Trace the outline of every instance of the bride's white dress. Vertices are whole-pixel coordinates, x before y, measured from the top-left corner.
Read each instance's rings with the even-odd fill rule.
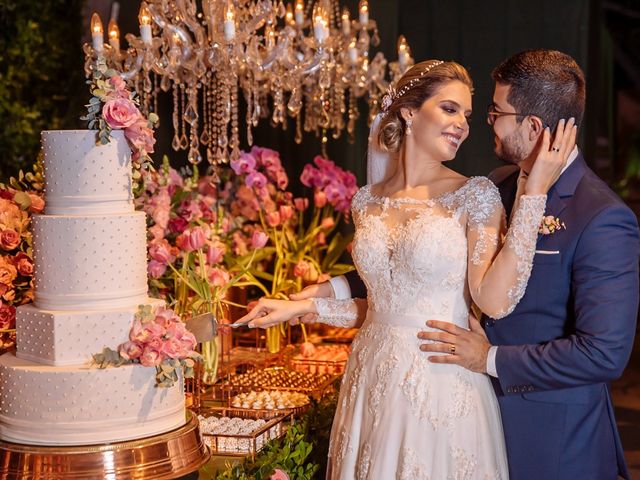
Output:
[[[432,364],[419,348],[418,330],[427,330],[426,319],[447,320],[467,329],[471,301],[469,292],[476,288],[495,309],[494,316],[499,317],[511,311],[522,295],[530,272],[538,226],[544,210],[545,197],[528,197],[516,214],[519,218],[507,235],[506,245],[512,258],[505,259],[491,285],[480,286],[481,278],[473,282],[474,272],[485,272],[496,256],[500,236],[504,231],[504,213],[496,187],[485,177],[474,177],[458,190],[433,200],[393,199],[372,195],[370,185],[361,188],[353,199],[352,208],[356,230],[352,253],[355,264],[368,289],[368,307],[366,318],[354,342],[342,384],[331,436],[328,478],[346,480],[363,479],[390,480],[508,479],[508,471],[500,415],[489,377],[454,365]],[[357,319],[357,303],[353,300],[315,299],[322,322],[351,327]]]

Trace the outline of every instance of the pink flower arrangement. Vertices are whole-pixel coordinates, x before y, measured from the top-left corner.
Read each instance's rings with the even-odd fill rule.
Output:
[[[134,166],[134,182],[139,181],[140,174],[139,170],[149,169],[151,160],[148,154],[153,153],[155,141],[153,127],[159,119],[155,113],[149,113],[147,119],[139,109],[139,103],[134,93],[129,90],[125,81],[115,70],[108,69],[103,59],[99,59],[93,71],[92,77],[88,82],[92,96],[87,106],[88,114],[80,118],[88,122],[88,128],[98,130],[97,137],[97,144],[105,144],[109,142],[111,130],[123,130],[132,152],[132,162]]]
[[[156,379],[158,387],[171,387],[178,379],[176,369],[180,367],[184,369],[184,376],[188,378],[193,376],[193,369],[195,362],[200,361],[201,357],[195,350],[197,343],[192,333],[188,331],[178,315],[171,309],[159,307],[154,310],[149,306],[142,306],[136,315],[130,332],[128,341],[118,346],[117,351],[106,349],[100,354],[94,354],[94,362],[103,367],[110,365],[118,366],[127,363],[138,363],[147,367],[156,367],[157,372]]]

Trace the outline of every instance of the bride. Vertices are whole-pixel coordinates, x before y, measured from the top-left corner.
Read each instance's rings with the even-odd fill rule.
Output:
[[[381,182],[361,188],[351,201],[355,230],[352,254],[356,268],[367,286],[368,298],[343,300],[320,298],[292,301],[263,299],[239,322],[264,328],[310,313],[317,313],[321,322],[342,327],[361,327],[355,339],[342,384],[332,431],[327,477],[331,479],[508,479],[506,455],[498,406],[488,377],[453,365],[433,364],[419,350],[418,330],[424,330],[426,319],[438,318],[469,329],[468,317],[472,301],[486,314],[498,320],[513,310],[525,291],[531,268],[539,226],[544,214],[546,194],[559,175],[574,144],[576,129],[559,127],[550,149],[551,133],[546,129],[538,157],[529,175],[507,231],[504,211],[497,188],[485,177],[466,178],[445,166],[469,134],[472,82],[466,70],[457,63],[430,60],[413,66],[384,101],[378,132],[369,140],[394,156],[390,175],[376,174]]]

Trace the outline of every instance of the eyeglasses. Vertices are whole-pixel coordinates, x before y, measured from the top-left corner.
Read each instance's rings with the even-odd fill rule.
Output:
[[[487,108],[487,123],[492,126],[493,126],[497,118],[501,116],[535,116],[539,118],[539,115],[532,113],[505,112],[498,111],[493,103],[490,103]]]

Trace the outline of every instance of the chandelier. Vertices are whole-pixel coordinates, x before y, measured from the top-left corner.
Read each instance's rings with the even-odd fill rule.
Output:
[[[96,12],[91,18],[92,43],[84,45],[86,74],[90,75],[99,56],[117,71],[139,92],[142,110],[146,113],[157,111],[158,93],[171,91],[173,98],[173,150],[188,150],[188,160],[194,164],[199,163],[205,154],[208,162],[214,165],[225,163],[240,156],[240,126],[246,127],[246,142],[253,144],[252,130],[261,118],[270,118],[272,124],[287,128],[287,115],[295,120],[295,142],[301,143],[303,131],[314,133],[321,138],[324,152],[329,135],[336,139],[345,131],[352,140],[359,115],[358,98],[365,97],[369,108],[369,122],[378,111],[380,100],[388,88],[387,61],[379,51],[371,60],[368,51],[379,42],[376,22],[370,18],[368,0],[360,0],[357,19],[352,19],[347,8],[340,10],[339,0],[321,0],[305,5],[302,0],[286,5],[280,0],[162,0],[142,2],[139,14],[140,35],[127,34],[128,50],[121,50],[119,28],[113,19],[108,26],[108,44],[104,44],[103,26]],[[398,61],[389,63],[391,82],[396,81],[413,63],[407,41],[401,36],[398,42]],[[246,106],[245,121],[240,121],[239,98],[242,94]]]

